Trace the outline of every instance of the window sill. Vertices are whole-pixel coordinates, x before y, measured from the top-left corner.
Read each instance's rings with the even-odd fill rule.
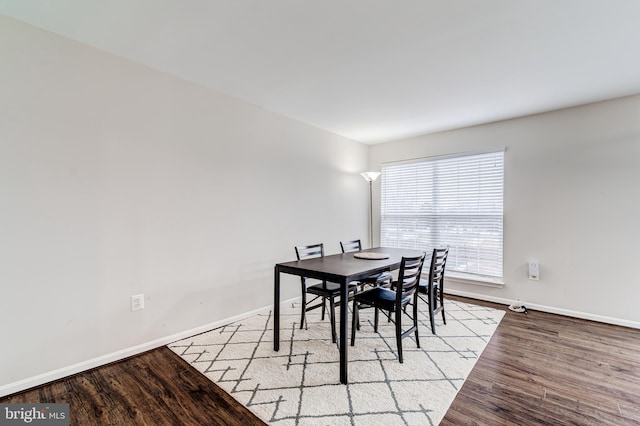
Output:
[[[486,277],[473,277],[468,275],[456,273],[445,273],[445,281],[452,281],[464,284],[478,285],[499,288],[501,288],[505,286],[504,282],[500,279],[494,279]]]

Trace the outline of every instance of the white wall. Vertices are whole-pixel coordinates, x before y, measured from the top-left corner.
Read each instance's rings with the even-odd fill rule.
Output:
[[[367,146],[324,132],[212,91],[0,16],[0,260],[0,321],[3,325],[0,355],[0,396],[153,346],[175,335],[271,305],[274,263],[294,259],[293,245],[325,241],[328,253],[339,252],[339,239],[368,238],[368,184],[357,174],[367,168]],[[291,277],[283,280],[283,300],[300,295],[298,281]],[[138,292],[146,295],[146,309],[130,312],[130,296]]]
[[[483,299],[509,303],[520,298],[526,305],[544,310],[640,328],[640,272],[638,254],[640,239],[640,95],[606,102],[373,146],[370,151],[371,169],[380,170],[381,163],[446,154],[505,147],[504,271],[505,287],[497,288],[459,283],[449,280],[447,286],[450,291]],[[540,281],[528,281],[526,264],[531,259],[539,260],[540,268]],[[379,182],[377,182],[375,203],[379,206]],[[379,224],[379,214],[374,220]]]
[[[256,107],[0,16],[0,321],[3,325],[0,347],[0,396],[156,345],[174,336],[267,306],[271,303],[273,263],[293,258],[294,244],[325,241],[329,252],[337,252],[339,239],[367,237],[367,187],[357,172],[379,168],[382,162],[450,153],[506,147],[505,220],[505,288],[480,287],[448,281],[450,290],[490,300],[510,301],[519,297],[533,307],[634,326],[640,325],[637,248],[640,235],[640,97],[633,97],[508,121],[378,145],[371,148],[267,112]],[[528,281],[524,264],[533,257],[541,263],[541,281]],[[129,297],[137,292],[146,294],[146,310],[130,313]],[[297,280],[289,277],[283,281],[284,299],[298,295]],[[375,207],[379,205],[379,180],[374,184]]]

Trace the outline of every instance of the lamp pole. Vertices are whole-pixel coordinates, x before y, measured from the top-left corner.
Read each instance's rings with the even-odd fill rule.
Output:
[[[372,195],[372,184],[373,180],[369,181],[370,203],[370,209],[369,207],[370,215],[369,221],[370,227],[369,240],[370,244],[370,248],[373,248],[373,216]]]
[[[372,193],[372,184],[377,178],[381,174],[378,172],[363,172],[361,174],[365,180],[369,183],[369,192],[370,206],[369,210],[370,214],[369,221],[369,238],[370,248],[373,248],[373,216]]]

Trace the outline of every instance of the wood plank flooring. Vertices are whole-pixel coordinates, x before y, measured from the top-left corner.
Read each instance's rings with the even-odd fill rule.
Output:
[[[42,402],[47,403],[70,403],[70,425],[174,425],[262,426],[266,424],[165,346],[134,357],[72,376],[31,390],[0,399],[2,403]]]
[[[604,324],[534,311],[523,314],[507,311],[496,332],[449,409],[441,425],[532,425],[536,424],[615,425],[640,425],[640,330]],[[498,305],[473,300],[468,302],[493,307]]]
[[[640,425],[640,330],[631,329],[532,311],[527,314],[508,312],[445,416],[442,425],[526,425],[549,424],[601,425]],[[0,399],[0,402],[65,402],[70,404],[72,425],[263,425],[265,424],[168,349],[163,347],[122,361],[85,372],[27,391]],[[506,310],[502,305],[448,296],[450,298]]]

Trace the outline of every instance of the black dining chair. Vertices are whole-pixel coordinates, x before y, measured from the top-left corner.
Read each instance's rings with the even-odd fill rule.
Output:
[[[322,308],[321,321],[325,319],[326,302],[329,301],[329,313],[331,324],[333,344],[337,341],[335,314],[335,307],[340,305],[340,284],[336,283],[328,282],[324,280],[315,284],[308,285],[308,277],[301,277],[302,302],[300,328],[301,330],[304,326],[306,321],[306,312],[319,308]],[[310,259],[324,256],[324,250],[323,243],[295,247],[296,255],[298,260]],[[349,283],[348,290],[349,294],[357,292],[357,286]],[[315,297],[309,301],[307,301],[307,293],[311,294]],[[318,299],[322,299],[319,302],[314,304]]]
[[[449,250],[449,246],[442,248],[434,248],[432,254],[428,279],[425,283],[423,279],[418,288],[418,297],[429,305],[429,316],[432,333],[436,335],[435,320],[435,315],[441,311],[443,322],[446,326],[446,320],[444,306],[444,293],[443,289],[445,268]]]
[[[395,333],[399,362],[403,363],[402,339],[414,331],[417,347],[420,347],[418,331],[417,291],[426,254],[425,252],[419,257],[403,257],[401,263],[397,281],[392,282],[394,290],[383,287],[377,287],[355,295],[353,305],[353,318],[351,340],[351,346],[355,344],[356,329],[359,322],[359,309],[374,307],[374,331],[378,333],[379,315],[380,310],[395,324]],[[408,318],[412,323],[411,327],[402,330],[402,320],[403,316]],[[414,308],[409,312],[405,309],[410,303]]]
[[[367,285],[375,287],[391,283],[393,277],[391,273],[386,271],[384,272],[378,273],[362,279],[358,281],[361,291]],[[358,240],[344,241],[340,242],[342,253],[358,252],[362,250],[361,240],[357,239]]]

